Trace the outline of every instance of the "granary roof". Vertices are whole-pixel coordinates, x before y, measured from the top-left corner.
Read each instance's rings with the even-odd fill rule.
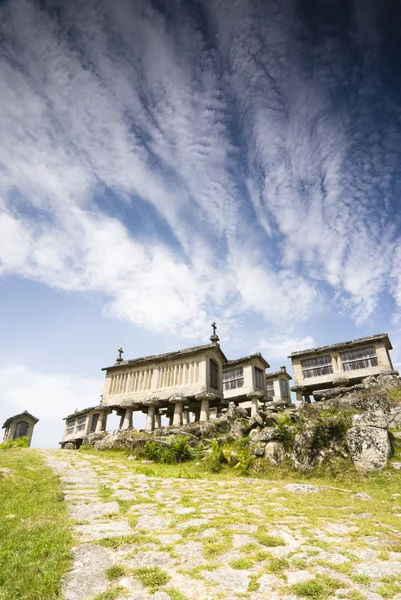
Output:
[[[264,364],[265,368],[269,368],[270,367],[269,363],[265,360],[261,353],[254,353],[254,354],[239,358],[231,360],[226,360],[226,361],[223,365],[223,369],[229,368],[238,364],[242,363],[247,362],[255,358],[259,359]]]
[[[383,340],[387,349],[391,350],[392,346],[387,333],[383,333],[370,336],[364,337],[320,347],[312,348],[294,352],[290,354],[289,358],[318,353],[339,349],[345,349],[351,347],[360,345],[381,340]]]
[[[3,429],[7,427],[13,420],[19,417],[29,416],[31,418],[37,423],[39,420],[39,419],[35,417],[27,411],[26,410],[21,413],[20,413],[8,418],[4,423],[2,427]]]
[[[101,406],[98,407],[90,407],[79,410],[80,411],[77,410],[73,413],[63,418],[63,420],[67,420],[69,419],[78,417],[83,415],[91,411],[91,410],[95,410],[97,408],[105,408]]]
[[[171,360],[186,355],[194,354],[204,350],[213,349],[217,350],[225,364],[227,360],[218,343],[212,343],[210,344],[202,345],[184,349],[167,353],[142,357],[130,360],[124,360],[108,367],[102,368],[102,371],[112,369],[123,367],[132,366],[139,364],[150,362],[159,362],[167,360]]]
[[[292,378],[286,370],[280,369],[281,370],[274,371],[266,374],[266,379],[268,379],[279,376],[280,375],[284,375],[286,376],[288,380],[292,380]]]

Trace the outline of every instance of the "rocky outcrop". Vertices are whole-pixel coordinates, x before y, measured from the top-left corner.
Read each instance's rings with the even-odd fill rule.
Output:
[[[271,441],[266,444],[264,454],[264,458],[268,460],[272,465],[276,466],[284,462],[285,458],[285,451],[284,447],[282,443],[278,441]]]
[[[370,471],[379,470],[385,467],[388,459],[391,455],[391,445],[387,429],[371,426],[360,426],[358,425],[348,430],[346,434],[347,445],[353,462],[356,467],[363,471]]]
[[[352,460],[356,468],[364,471],[379,470],[386,466],[394,448],[401,445],[401,432],[395,431],[401,428],[401,403],[391,400],[398,397],[397,390],[394,394],[387,392],[399,382],[399,378],[390,373],[374,378],[369,378],[369,382],[346,388],[340,387],[333,391],[333,397],[313,404],[304,403],[296,408],[292,407],[272,405],[250,418],[247,411],[231,403],[226,413],[218,418],[205,422],[195,422],[179,427],[161,427],[150,434],[132,429],[89,434],[84,442],[99,450],[118,449],[141,452],[147,442],[152,439],[160,446],[168,446],[179,435],[186,435],[189,446],[198,447],[197,453],[201,456],[211,454],[212,440],[217,440],[221,448],[242,439],[256,461],[266,461],[275,466],[287,462],[299,471],[310,471],[324,463],[341,464],[341,460]]]

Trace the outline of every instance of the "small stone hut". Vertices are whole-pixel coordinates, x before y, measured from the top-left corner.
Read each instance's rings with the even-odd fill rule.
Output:
[[[39,419],[35,417],[27,411],[23,412],[8,418],[4,423],[2,427],[5,430],[3,438],[3,442],[5,442],[23,437],[29,437],[29,447],[30,445],[34,428]]]

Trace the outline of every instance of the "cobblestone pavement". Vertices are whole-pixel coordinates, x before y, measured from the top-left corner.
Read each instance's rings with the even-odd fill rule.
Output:
[[[385,597],[401,600],[401,535],[394,523],[401,525],[401,510],[396,494],[388,516],[379,521],[374,509],[375,503],[363,494],[357,495],[310,485],[242,479],[230,480],[149,477],[135,472],[126,456],[113,459],[70,451],[40,451],[50,467],[59,475],[76,535],[73,567],[63,580],[63,600],[123,600],[162,600],[207,599],[292,600],[299,597],[379,600]]]

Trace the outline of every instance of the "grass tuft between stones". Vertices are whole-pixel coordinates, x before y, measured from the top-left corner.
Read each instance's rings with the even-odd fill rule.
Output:
[[[104,592],[102,592],[96,595],[93,599],[94,600],[115,600],[122,597],[127,597],[129,594],[128,590],[124,587],[122,586],[116,586]]]
[[[125,575],[126,571],[126,570],[123,566],[119,565],[113,565],[107,569],[105,573],[107,579],[111,581],[119,578]]]
[[[132,571],[133,575],[141,582],[143,586],[153,589],[157,589],[162,586],[166,585],[171,578],[167,573],[158,567],[140,567]]]
[[[233,560],[230,562],[230,566],[234,569],[239,570],[246,570],[250,568],[251,568],[254,563],[252,559],[244,557],[239,559]]]
[[[290,590],[298,596],[305,598],[309,598],[313,600],[326,600],[332,596],[337,590],[344,586],[341,581],[325,576],[318,576],[317,578],[312,580],[301,582],[290,587]]]
[[[163,588],[163,591],[167,593],[169,596],[171,600],[187,600],[187,596],[186,596],[181,592],[178,590],[174,588],[168,587],[170,588]]]

